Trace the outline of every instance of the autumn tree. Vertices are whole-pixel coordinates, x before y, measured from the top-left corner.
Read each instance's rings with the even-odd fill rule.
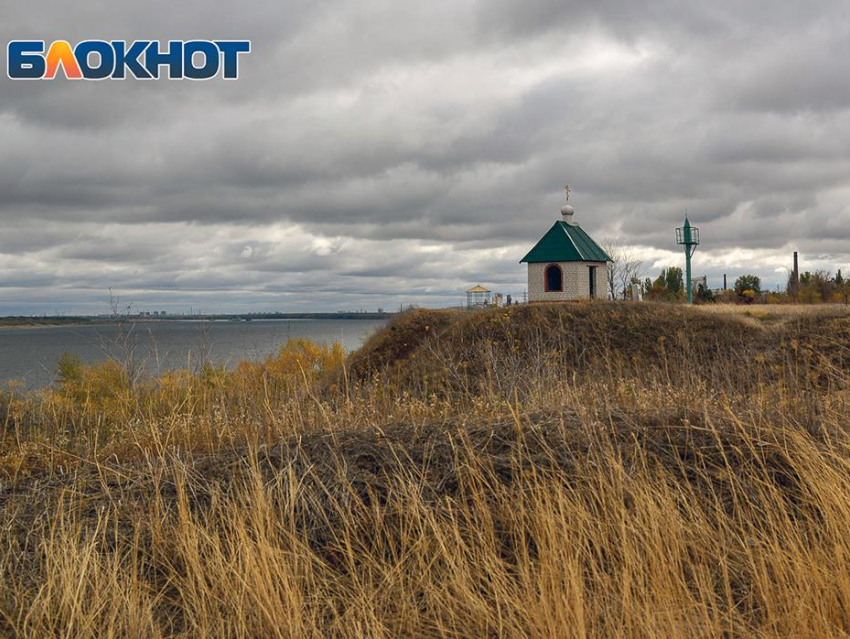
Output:
[[[836,291],[835,292],[836,297],[846,305],[850,302],[850,282],[843,277],[840,269],[838,269],[834,278],[833,281]]]
[[[751,274],[739,276],[734,285],[734,291],[739,299],[748,303],[752,302],[761,294],[761,281],[759,277]]]
[[[684,296],[684,283],[682,269],[678,267],[670,267],[661,271],[660,275],[656,279],[650,283],[648,278],[645,284],[645,295],[648,299],[660,301],[680,301]]]

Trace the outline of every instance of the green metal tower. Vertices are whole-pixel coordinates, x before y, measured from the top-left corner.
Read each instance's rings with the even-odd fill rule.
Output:
[[[686,281],[687,303],[692,304],[691,258],[696,249],[696,247],[699,243],[699,228],[691,226],[686,215],[684,226],[676,229],[676,236],[677,244],[684,246],[686,261]]]

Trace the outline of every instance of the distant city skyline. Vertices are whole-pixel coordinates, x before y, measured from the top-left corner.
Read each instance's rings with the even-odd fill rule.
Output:
[[[522,256],[558,217],[568,182],[576,221],[596,238],[626,244],[643,260],[644,277],[684,262],[673,235],[686,213],[702,233],[692,270],[715,287],[749,272],[760,276],[766,289],[784,287],[794,250],[800,253],[800,271],[850,269],[850,88],[846,68],[850,44],[850,16],[845,2],[605,2],[545,0],[437,0],[423,4],[380,0],[248,0],[238,4],[183,2],[118,3],[98,0],[81,5],[50,0],[32,4],[2,0],[3,66],[8,42],[15,39],[247,39],[253,44],[236,81],[15,82],[0,76],[0,315],[106,313],[110,287],[135,308],[184,312],[192,306],[213,312],[314,311],[460,305],[468,286],[478,283],[519,299],[526,286]]]

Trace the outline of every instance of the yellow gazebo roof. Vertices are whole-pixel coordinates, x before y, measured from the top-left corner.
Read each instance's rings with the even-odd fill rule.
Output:
[[[477,286],[468,289],[467,293],[487,293],[491,292],[490,290],[483,287],[479,285],[475,285]]]

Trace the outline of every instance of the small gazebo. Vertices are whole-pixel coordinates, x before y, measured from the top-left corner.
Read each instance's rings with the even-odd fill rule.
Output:
[[[491,305],[491,291],[483,287],[479,284],[467,290],[466,294],[467,298],[467,310],[478,309],[484,308]]]

